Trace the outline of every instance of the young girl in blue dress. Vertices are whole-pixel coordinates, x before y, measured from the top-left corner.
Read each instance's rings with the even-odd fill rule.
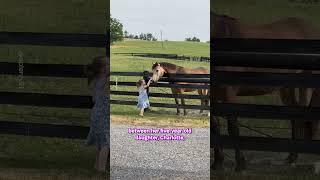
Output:
[[[150,107],[150,105],[148,97],[147,88],[149,87],[152,80],[152,79],[149,80],[147,84],[146,84],[145,80],[141,79],[136,83],[138,90],[139,94],[138,98],[138,102],[137,106],[140,110],[139,116],[140,115],[142,118],[144,115],[144,111],[145,109]]]
[[[93,59],[92,63],[87,65],[88,80],[88,84],[91,91],[92,99],[94,105],[91,112],[90,121],[90,129],[89,133],[87,137],[86,144],[90,146],[93,145],[97,147],[96,161],[94,166],[98,171],[105,172],[110,159],[109,125],[110,122],[108,98],[108,90],[109,88],[107,83],[110,75],[109,71],[109,67],[107,61],[107,57],[100,56]]]

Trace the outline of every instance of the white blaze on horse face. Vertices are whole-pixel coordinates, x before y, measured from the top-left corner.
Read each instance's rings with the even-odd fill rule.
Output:
[[[161,77],[163,76],[164,72],[163,68],[159,65],[157,66],[153,69],[153,74],[152,79],[154,82],[158,82]]]

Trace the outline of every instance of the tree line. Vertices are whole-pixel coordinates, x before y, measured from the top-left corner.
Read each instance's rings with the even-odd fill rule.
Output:
[[[124,38],[137,39],[151,41],[157,41],[157,38],[154,37],[152,33],[142,33],[139,35],[129,34],[128,31],[125,30],[124,33]]]

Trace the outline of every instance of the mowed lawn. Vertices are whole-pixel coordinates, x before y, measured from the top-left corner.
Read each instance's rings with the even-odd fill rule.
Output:
[[[95,149],[84,145],[85,140],[73,140],[53,138],[34,137],[30,137],[10,135],[0,135],[0,179],[67,179],[71,176],[87,179],[105,179],[106,175],[96,173],[93,167],[95,156]],[[25,32],[75,33],[91,33],[104,34],[106,31],[106,18],[108,14],[108,1],[94,1],[78,0],[64,1],[60,0],[54,1],[47,0],[41,1],[34,0],[26,1],[11,0],[0,4],[0,31]],[[42,46],[12,45],[0,44],[0,62],[14,62],[18,63],[19,56],[22,52],[22,59],[24,63],[72,64],[87,64],[96,56],[105,55],[105,48],[87,48]],[[14,121],[48,123],[57,124],[80,125],[89,126],[89,110],[81,110],[62,108],[48,108],[25,106],[0,105],[0,121]],[[0,75],[0,91],[45,93],[54,94],[88,95],[86,79],[68,78],[31,77],[23,76],[24,88],[18,89],[18,81],[16,76]]]
[[[111,46],[111,72],[136,72],[151,71],[152,64],[156,62],[169,62],[181,66],[190,68],[203,67],[210,69],[210,63],[206,62],[200,62],[177,60],[157,58],[153,58],[137,57],[129,55],[115,54],[118,53],[152,53],[175,54],[193,56],[209,56],[210,48],[209,43],[183,42],[165,41],[162,48],[162,42],[153,42],[138,40],[126,39],[122,42],[118,42]],[[176,109],[161,108],[151,107],[153,112],[146,113],[144,118],[138,118],[138,110],[136,106],[112,105],[111,109],[112,121],[115,122],[131,123],[164,124],[172,125],[176,124],[188,126],[188,125],[203,126],[208,127],[208,117],[199,114],[199,110],[187,110],[190,114],[186,117],[176,116]],[[127,82],[136,82],[143,77],[112,76],[110,81]],[[151,97],[149,102],[160,103],[175,104],[174,99],[172,98],[159,98]],[[121,86],[111,86],[111,90],[124,91],[137,92],[137,87]],[[171,88],[165,88],[151,87],[150,92],[162,93],[167,94],[171,94]],[[111,98],[117,100],[124,100],[137,101],[137,96],[126,96],[112,95]],[[186,104],[191,104],[200,105],[200,100],[194,100],[186,99]],[[197,94],[197,90],[189,93],[187,94]]]

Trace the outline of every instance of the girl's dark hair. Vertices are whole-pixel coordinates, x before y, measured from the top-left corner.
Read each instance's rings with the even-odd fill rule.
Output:
[[[93,59],[92,63],[86,65],[86,74],[88,78],[88,85],[92,84],[91,83],[94,79],[100,72],[102,67],[108,65],[107,62],[107,57],[103,56],[98,56]],[[107,71],[109,71],[109,67],[107,67]]]
[[[137,87],[140,87],[144,81],[145,80],[140,79],[142,80],[137,81],[136,84]]]

